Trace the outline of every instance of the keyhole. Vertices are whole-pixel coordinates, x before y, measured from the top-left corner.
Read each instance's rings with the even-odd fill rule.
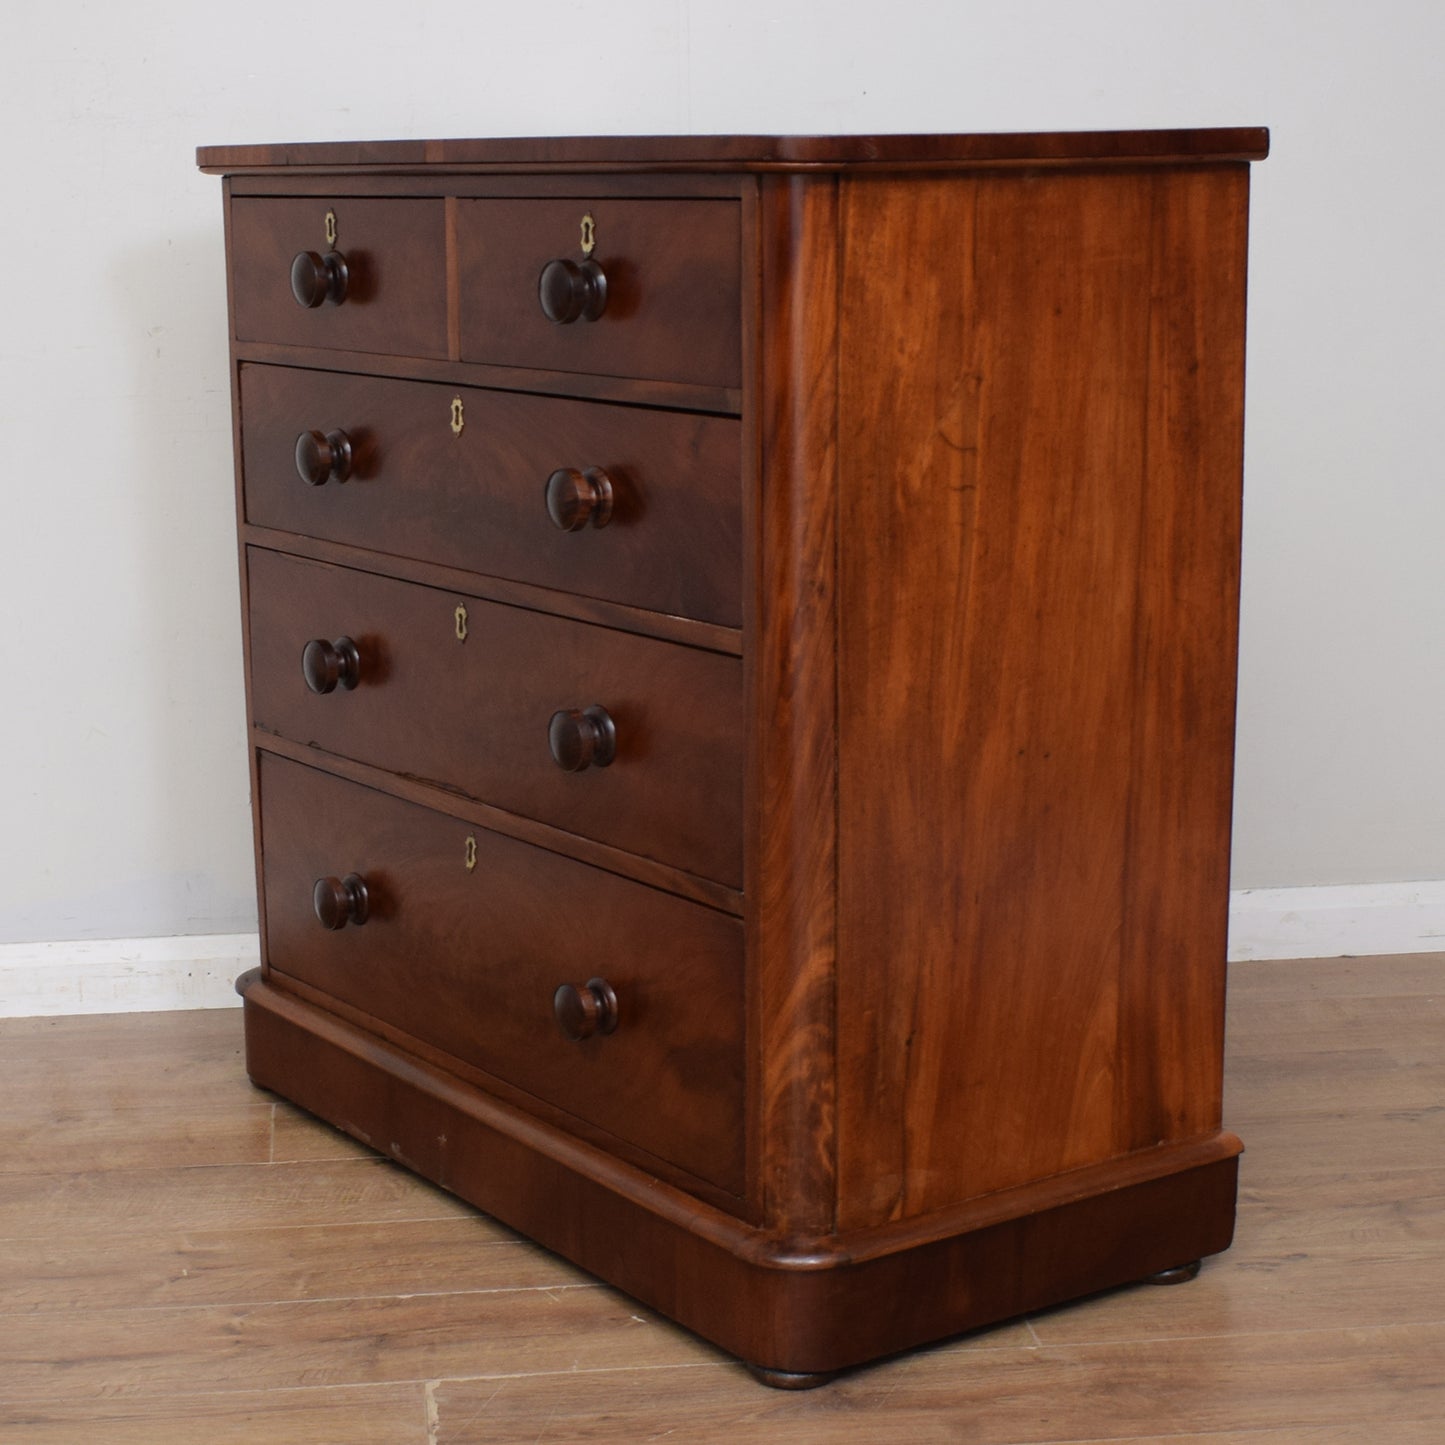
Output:
[[[327,210],[325,217],[325,236],[328,247],[334,247],[337,240],[337,218],[334,210]]]
[[[464,642],[468,635],[468,615],[465,604],[458,603],[454,613],[456,638],[460,642]]]
[[[595,221],[591,213],[586,213],[581,221],[581,250],[585,256],[590,256],[595,247]]]
[[[462,399],[458,396],[451,401],[451,429],[454,435],[459,437],[464,429],[464,411]]]
[[[475,869],[477,861],[477,843],[474,835],[470,835],[466,838],[464,851],[465,867],[469,873]]]

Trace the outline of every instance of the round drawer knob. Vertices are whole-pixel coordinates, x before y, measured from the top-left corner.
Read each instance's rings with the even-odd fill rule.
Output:
[[[366,883],[360,875],[353,873],[342,879],[327,877],[316,880],[313,889],[313,908],[318,921],[328,930],[339,930],[349,923],[359,926],[365,923],[369,915],[370,898]]]
[[[607,280],[602,268],[590,259],[579,264],[563,258],[547,262],[539,277],[538,292],[541,309],[548,319],[559,324],[569,324],[578,320],[595,321],[604,313],[607,299]]]
[[[599,468],[590,468],[583,472],[570,468],[553,471],[546,484],[545,497],[548,515],[559,529],[570,532],[581,529],[589,523],[598,528],[606,526],[612,516],[614,495],[611,481],[606,472]]]
[[[360,682],[360,655],[356,643],[348,636],[329,642],[323,639],[314,639],[308,642],[303,650],[302,665],[303,675],[307,686],[313,693],[324,694],[333,692],[338,686],[345,690],[353,690]]]
[[[554,713],[550,720],[548,734],[550,752],[558,766],[568,772],[580,771],[590,766],[605,767],[613,761],[616,753],[616,732],[614,722],[604,707],[594,705],[582,710],[565,710]]]
[[[346,299],[349,281],[349,268],[344,255],[336,250],[322,255],[308,250],[297,254],[291,266],[290,279],[292,293],[298,305],[310,309],[320,307],[324,304],[339,305]]]
[[[294,454],[296,470],[302,480],[314,486],[320,486],[329,481],[345,482],[352,474],[353,456],[352,442],[344,431],[336,430],[326,433],[312,430],[304,432],[297,437]]]
[[[568,1040],[579,1041],[598,1035],[610,1034],[616,1030],[618,1022],[618,1004],[615,992],[603,978],[593,978],[584,985],[563,984],[555,992],[553,1001],[554,1013],[561,1031]]]

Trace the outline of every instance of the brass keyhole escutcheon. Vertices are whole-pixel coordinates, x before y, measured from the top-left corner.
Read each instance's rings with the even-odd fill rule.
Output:
[[[455,635],[459,642],[464,642],[468,635],[468,614],[465,604],[459,603],[456,607],[454,615]]]
[[[596,244],[595,220],[590,212],[583,216],[580,224],[581,240],[581,249],[584,256],[590,257]]]
[[[325,237],[328,247],[335,247],[338,235],[336,212],[329,208],[325,215]]]
[[[450,425],[452,433],[459,438],[465,426],[463,401],[459,395],[452,400],[450,410]]]
[[[475,835],[468,835],[465,841],[464,856],[465,866],[468,872],[472,872],[476,868],[477,858],[477,845]]]

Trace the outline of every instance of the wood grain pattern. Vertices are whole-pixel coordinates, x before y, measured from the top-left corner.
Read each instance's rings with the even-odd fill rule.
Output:
[[[742,1358],[769,1370],[817,1374],[1140,1277],[1227,1248],[1232,1227],[1237,1143],[1231,1136],[1181,1146],[1176,1157],[1102,1164],[1085,1178],[1051,1180],[1030,1193],[981,1201],[968,1217],[905,1221],[882,1231],[794,1241],[671,1189],[619,1158],[557,1133],[529,1112],[462,1085],[448,1072],[259,977],[245,977],[248,1069],[256,1080],[365,1139],[394,1141],[387,1152],[546,1244]]]
[[[903,183],[875,179],[844,181],[843,346],[885,349],[893,361],[884,379],[862,364],[843,368],[840,512],[840,998],[840,1202],[851,1225],[909,1214],[1217,1126],[1220,997],[1231,753],[1238,496],[1241,171],[1198,171],[1153,180],[1125,174]],[[916,249],[957,253],[961,268],[920,278],[895,263]]]
[[[667,411],[639,415],[631,408],[424,383],[243,364],[240,374],[246,519],[254,524],[432,562],[736,628],[741,624],[739,422]],[[550,473],[560,468],[604,468],[615,488],[613,515],[605,526],[561,533],[549,519],[542,495]],[[299,434],[338,429],[352,439],[353,476],[343,484],[307,485],[297,475],[292,452]],[[463,402],[463,430],[452,432],[452,400]]]
[[[781,1237],[821,1235],[833,1228],[836,1163],[834,1066],[836,882],[836,749],[832,708],[835,691],[836,438],[837,434],[836,314],[829,302],[836,288],[837,187],[832,179],[764,180],[758,197],[759,376],[755,379],[761,459],[753,508],[751,628],[745,657],[748,706],[748,895],[750,1020],[755,1046],[755,1125],[758,1206]]]
[[[251,1075],[772,1372],[826,1371],[1188,1262],[1228,1244],[1240,1141],[1220,1127],[1220,1046],[1237,567],[1246,162],[1267,148],[1260,130],[890,138],[649,138],[264,148],[206,155],[249,172],[229,187],[245,461],[287,482],[293,430],[331,437],[302,492],[256,493],[247,546],[253,741],[272,780],[304,760],[346,806],[284,787],[264,862],[267,894],[322,877],[321,914],[356,925],[323,935],[298,887],[276,969],[244,984]],[[691,457],[718,485],[675,473],[677,498],[704,497],[594,573],[553,565],[511,472],[544,471],[540,449],[638,437],[668,468]],[[624,1080],[580,1080],[530,1035],[543,974],[580,1019],[585,999],[611,1001],[621,963],[677,1005],[667,1040]],[[373,220],[342,305],[242,324],[292,221],[336,203],[344,249]],[[433,857],[437,844],[392,820],[441,799],[431,824],[499,822],[476,866],[500,875],[479,908]],[[561,533],[572,506],[626,520],[629,488],[595,457],[549,458],[547,508]],[[410,418],[456,385],[485,424],[473,467]],[[360,971],[323,948],[365,953],[398,877],[421,903],[402,947]],[[492,1010],[479,986],[477,926],[524,962]],[[297,686],[297,647],[309,642],[322,691],[355,652],[362,685],[317,700]],[[329,855],[371,845],[356,806],[401,859],[394,874]],[[284,380],[308,407],[363,398],[377,421],[293,416]],[[382,508],[348,531],[350,497]],[[408,315],[371,326],[410,288]]]
[[[237,340],[232,353],[240,361],[371,375],[375,374],[508,391],[735,416],[741,411],[741,392],[738,388],[706,386],[652,379],[624,378],[493,365],[481,362],[362,352],[311,344]]]
[[[426,560],[392,556],[382,560],[372,553],[322,539],[244,524],[241,530],[242,543],[364,571],[378,571],[411,582],[590,623],[646,637],[653,637],[732,656],[742,655],[742,631],[683,617],[657,613],[577,594],[562,593],[507,579],[488,577]]]
[[[188,1445],[202,1438],[210,1445],[254,1445],[259,1438],[269,1445],[315,1445],[319,1441],[345,1441],[347,1445],[396,1445],[427,1440],[429,1402],[425,1384],[411,1381],[403,1385],[350,1385],[279,1391],[240,1389],[217,1393],[189,1392],[169,1398],[75,1400],[56,1390],[55,1398],[9,1410],[10,1439],[29,1445],[73,1445],[78,1439],[103,1440],[109,1445]]]
[[[1037,1445],[1057,1441],[1129,1441],[1149,1431],[1173,1440],[1214,1440],[1218,1429],[1277,1431],[1290,1442],[1319,1438],[1296,1432],[1368,1425],[1412,1407],[1439,1426],[1445,1407],[1437,1360],[1445,1349],[1445,1325],[1357,1331],[1333,1328],[1281,1336],[1230,1335],[1184,1343],[1147,1342],[1102,1351],[1085,1346],[1016,1351],[938,1352],[906,1358],[816,1393],[760,1399],[752,1382],[725,1371],[628,1372],[593,1381],[524,1379],[446,1384],[438,1393],[441,1443],[517,1440],[544,1419],[543,1441],[635,1441],[651,1422],[664,1421],[690,1441],[847,1442],[887,1445],[958,1441],[961,1421],[967,1421],[967,1439],[986,1445]]]
[[[1268,151],[1268,132],[1262,128],[944,135],[599,137],[478,139],[199,147],[196,160],[202,169],[217,172],[304,167],[415,167],[436,164],[541,170],[553,167],[642,170],[661,165],[682,170],[694,167],[736,169],[821,166],[956,167],[960,165],[1169,161],[1192,159],[1263,159]]]
[[[465,793],[484,802],[736,887],[742,883],[742,669],[735,659],[363,573],[302,561],[254,548],[248,551],[254,719],[257,728]],[[548,722],[556,710],[603,705],[617,723],[617,758],[610,766],[572,775],[559,769],[548,750]],[[353,691],[319,695],[308,690],[299,663],[308,640],[353,637],[361,651],[361,684]],[[456,638],[456,606],[466,608],[466,639]]]
[[[269,755],[260,774],[269,969],[295,978],[737,1194],[742,1188],[742,1035],[741,926],[735,919],[589,869],[565,858],[488,833]],[[604,976],[619,995],[621,1023],[616,1033],[577,1044],[564,1038],[552,1013],[555,989]],[[372,897],[366,925],[330,933],[312,915],[312,881],[337,872],[362,874]],[[474,840],[475,867],[465,867],[467,838]]]
[[[0,1316],[0,1358],[6,1359],[5,1401],[10,1409],[53,1398],[62,1390],[80,1397],[154,1395],[179,1372],[196,1391],[297,1389],[319,1379],[328,1385],[367,1385],[499,1372],[504,1361],[522,1356],[544,1372],[606,1369],[620,1348],[658,1367],[708,1360],[708,1347],[640,1310],[634,1303],[605,1290],[523,1291],[513,1293],[458,1293],[421,1297],[391,1296],[369,1302],[370,1332],[355,1329],[358,1301],[333,1299],[193,1307],[182,1310],[130,1310]]]
[[[1147,415],[1133,618],[1134,661],[1126,687],[1132,702],[1119,987],[1119,1043],[1115,1111],[1129,1148],[1216,1129],[1220,1123],[1233,769],[1242,491],[1246,249],[1249,172],[1246,166],[1173,172],[1155,177],[1152,187]]]
[[[730,387],[740,385],[740,209],[735,202],[712,200],[629,201],[587,197],[585,192],[572,200],[464,200],[458,203],[461,354],[467,360],[503,365]],[[606,309],[597,320],[558,324],[544,316],[538,302],[538,277],[555,258],[581,262],[580,223],[585,213],[596,218],[596,249],[589,258],[607,274]]]
[[[6,1280],[5,1313],[141,1308],[153,1309],[313,1300],[323,1294],[354,1302],[398,1296],[424,1297],[529,1290],[602,1289],[596,1282],[533,1245],[509,1235],[485,1217],[470,1213],[447,1218],[278,1227],[267,1225],[198,1229],[159,1225],[141,1233],[45,1239],[0,1240],[0,1264]],[[335,1133],[312,1120],[309,1128],[318,1135]],[[58,1154],[52,1164],[63,1168],[66,1159]]]
[[[573,858],[577,861],[737,916],[744,912],[741,892],[718,883],[489,805],[437,786],[411,779],[253,729],[251,738],[257,749],[312,766],[325,765],[332,774],[506,836]]]
[[[11,1189],[0,1229],[0,1435],[21,1445],[70,1445],[77,1439],[192,1445],[200,1433],[223,1442],[344,1440],[393,1445],[671,1438],[705,1441],[957,1441],[961,1427],[981,1442],[1243,1445],[1435,1445],[1445,1428],[1440,1372],[1445,1170],[1435,1165],[1420,1094],[1445,1072],[1440,1015],[1445,997],[1445,956],[1239,964],[1231,973],[1227,1119],[1328,1121],[1329,1136],[1289,1129],[1244,1156],[1238,1241],[1187,1287],[1122,1291],[882,1363],[803,1397],[763,1391],[737,1366],[654,1321],[636,1308],[554,1309],[560,1297],[618,1298],[398,1169],[366,1163],[139,1169],[104,1164],[77,1174],[69,1148],[33,1160],[37,1182]],[[237,1122],[254,1098],[240,1077],[237,1012],[0,1021],[0,1087],[9,1102],[5,1122],[43,1143],[48,1121],[114,1098],[135,1101],[139,1139],[149,1113],[183,1110],[190,1085],[242,1090]],[[304,1205],[299,1228],[275,1228],[288,1199]],[[52,1108],[44,1084],[65,1082],[70,1098]],[[355,1187],[373,1176],[391,1180],[395,1193]],[[1414,1122],[1374,1142],[1393,1114]],[[472,1292],[495,1294],[491,1308],[469,1309]],[[508,1306],[525,1290],[533,1301],[515,1316]]]
[[[440,200],[393,201],[358,198],[315,199],[237,198],[231,204],[230,234],[235,339],[442,358],[447,357],[447,316],[444,207]],[[324,217],[334,207],[338,216],[338,247],[346,256],[353,275],[345,302],[308,311],[297,304],[288,281],[293,257],[300,251],[326,251]]]

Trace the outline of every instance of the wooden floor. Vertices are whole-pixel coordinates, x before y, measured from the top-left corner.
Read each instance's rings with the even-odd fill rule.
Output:
[[[1445,1442],[1445,955],[1238,965],[1233,967],[1226,1122],[1246,1138],[1237,1244],[1188,1286],[1126,1289],[873,1366],[807,1395],[767,1391],[713,1349],[247,1084],[235,1011],[3,1021],[0,1037],[0,1441],[156,1445],[160,1442],[380,1445],[480,1442],[930,1442],[1198,1441],[1409,1445]]]

